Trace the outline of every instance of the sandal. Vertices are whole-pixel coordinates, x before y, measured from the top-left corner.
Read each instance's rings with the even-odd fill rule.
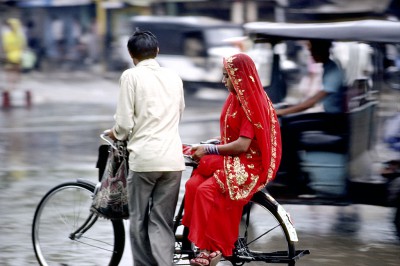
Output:
[[[201,252],[198,256],[193,259],[190,260],[190,265],[193,266],[209,266],[210,264],[210,259],[208,254],[204,252]]]
[[[190,261],[190,265],[195,266],[216,266],[220,260],[222,256],[222,253],[219,251],[215,251],[209,254],[202,252],[195,258]]]
[[[208,257],[209,257],[209,265],[212,266],[216,266],[220,260],[222,256],[222,255],[221,251],[215,251],[211,253],[210,253]]]

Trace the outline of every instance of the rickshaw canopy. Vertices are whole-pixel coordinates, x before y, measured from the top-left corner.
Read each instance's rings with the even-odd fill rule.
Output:
[[[358,20],[354,21],[347,21],[323,23],[285,23],[263,22],[251,22],[244,25],[245,30],[252,39],[261,40],[266,39],[266,41],[270,39],[321,39],[341,41],[381,42],[382,43],[400,43],[400,22],[381,20]]]

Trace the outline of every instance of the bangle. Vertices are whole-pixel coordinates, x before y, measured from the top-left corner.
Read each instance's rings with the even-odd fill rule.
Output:
[[[205,145],[205,150],[207,155],[212,155],[210,154],[219,155],[219,152],[217,146],[213,144],[207,144],[209,145]]]

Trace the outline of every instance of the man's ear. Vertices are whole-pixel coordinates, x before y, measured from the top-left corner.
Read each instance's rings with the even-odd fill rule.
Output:
[[[159,47],[157,47],[157,56],[159,52]]]

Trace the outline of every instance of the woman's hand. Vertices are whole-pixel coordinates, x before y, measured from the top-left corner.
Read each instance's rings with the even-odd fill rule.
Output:
[[[192,153],[192,157],[195,161],[199,161],[203,156],[207,154],[205,148],[205,146],[203,145],[198,146],[192,147],[192,151],[194,151],[193,155]]]
[[[230,143],[222,145],[217,145],[218,153],[220,155],[225,155],[234,156],[247,151],[249,149],[252,139],[245,137],[239,137],[238,139]],[[192,157],[195,161],[199,161],[203,156],[208,154],[206,149],[206,145],[202,145],[198,146],[192,147],[192,151],[194,151]]]

